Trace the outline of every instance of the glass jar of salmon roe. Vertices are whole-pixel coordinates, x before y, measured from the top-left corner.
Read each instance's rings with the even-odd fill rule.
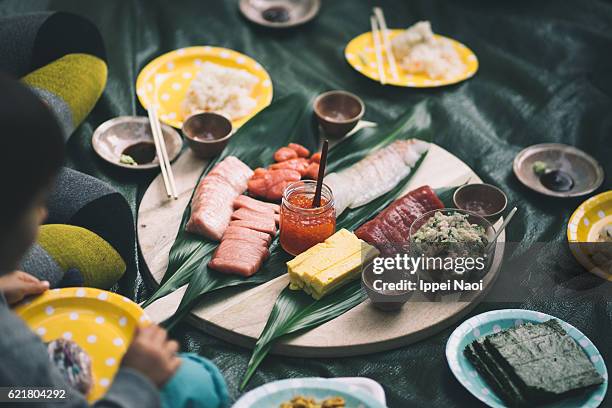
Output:
[[[284,191],[280,211],[280,243],[283,249],[290,254],[295,256],[305,251],[318,243],[322,242],[335,233],[336,223],[336,216],[333,195],[329,188],[323,183],[321,197],[321,203],[319,207],[313,208],[312,203],[316,188],[316,181],[305,180],[290,184]]]

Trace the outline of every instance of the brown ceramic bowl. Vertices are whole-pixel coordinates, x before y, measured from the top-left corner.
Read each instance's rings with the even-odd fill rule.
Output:
[[[363,286],[374,307],[380,310],[389,312],[392,311],[396,311],[402,308],[404,304],[410,299],[410,293],[406,291],[387,291],[383,292],[379,291],[374,288],[374,281],[382,277],[374,274],[371,263],[365,267],[363,269],[361,276]]]
[[[475,213],[485,218],[491,222],[495,222],[501,215],[507,205],[507,197],[505,193],[497,187],[490,184],[479,183],[467,184],[458,188],[453,195],[453,202],[457,208]]]
[[[196,156],[206,159],[216,156],[222,152],[232,135],[232,124],[228,119],[221,115],[210,112],[204,112],[191,115],[183,122],[182,131],[186,138],[188,145],[192,150]]]
[[[336,90],[327,92],[321,94],[315,99],[313,108],[318,120],[326,135],[332,138],[339,138],[343,137],[351,131],[357,124],[363,116],[365,112],[365,106],[362,100],[354,94],[344,91]]]

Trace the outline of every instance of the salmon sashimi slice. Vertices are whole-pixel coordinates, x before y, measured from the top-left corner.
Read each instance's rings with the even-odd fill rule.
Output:
[[[409,240],[409,229],[413,222],[420,216],[429,211],[444,208],[444,205],[432,189],[428,186],[423,186],[409,192],[405,195],[392,203],[374,218],[361,226],[355,231],[355,235],[360,238],[379,249],[383,255],[388,256],[394,255],[398,252],[398,248],[405,248]]]
[[[248,189],[250,194],[259,197],[274,201],[281,200],[284,189],[290,184],[301,179],[301,175],[298,171],[291,169],[277,169],[273,170],[268,170],[264,173],[258,171],[258,175],[251,178],[248,182]]]
[[[254,230],[249,228],[237,226],[228,226],[222,239],[233,237],[231,238],[258,239],[265,241],[268,246],[270,243],[272,238],[270,234]]]
[[[310,156],[310,151],[305,147],[299,144],[295,143],[289,143],[287,147],[295,151],[299,157],[303,157],[305,158],[309,156]]]
[[[261,212],[257,211],[247,208],[240,208],[232,213],[231,220],[256,220],[264,218],[267,219],[272,218],[278,224],[280,220],[280,215],[273,212]]]
[[[264,202],[250,197],[245,195],[241,195],[235,199],[233,203],[234,208],[238,209],[241,208],[247,208],[255,211],[262,212],[273,211],[271,212],[280,213],[280,206],[276,204]]]
[[[288,160],[273,164],[269,166],[269,170],[289,169],[297,171],[300,173],[300,176],[304,176],[309,165],[309,161],[305,158],[299,157],[301,158],[296,158]]]
[[[320,163],[321,157],[321,152],[316,152],[318,153],[314,153],[310,158],[310,161],[314,163]]]
[[[287,147],[281,147],[281,148],[277,150],[274,154],[274,159],[276,162],[280,162],[296,158],[298,157],[298,155],[297,151],[291,148]]]
[[[233,201],[247,190],[249,178],[253,175],[253,171],[243,162],[233,156],[229,156],[217,164],[213,168],[200,182],[196,188],[191,205],[191,215],[186,226],[186,230],[216,241],[220,240],[231,219],[233,208]]]
[[[232,226],[244,227],[269,234],[273,236],[276,234],[276,222],[272,219],[260,219],[258,220],[237,220],[231,221],[229,225]]]

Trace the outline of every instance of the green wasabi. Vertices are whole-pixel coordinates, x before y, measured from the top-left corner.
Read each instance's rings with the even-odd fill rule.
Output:
[[[138,165],[138,164],[132,157],[128,155],[122,154],[120,157],[120,163],[130,165]]]

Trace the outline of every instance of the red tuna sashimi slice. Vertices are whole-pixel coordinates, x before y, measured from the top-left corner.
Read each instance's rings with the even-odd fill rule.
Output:
[[[233,234],[229,234],[225,233],[222,239],[222,242],[229,241],[240,241],[245,243],[249,245],[255,245],[264,248],[268,248],[268,243],[267,241],[256,236],[250,235],[246,236]]]
[[[196,189],[191,205],[191,215],[186,227],[187,231],[199,234],[213,240],[220,240],[231,219],[231,215],[233,211],[233,201],[247,189],[247,183],[253,172],[248,166],[235,157],[229,156],[220,162],[201,180]]]
[[[398,251],[392,247],[399,245],[403,246],[408,242],[410,226],[418,217],[429,211],[444,208],[444,204],[440,200],[432,189],[428,186],[423,186],[408,193],[392,203],[376,217],[359,227],[355,232],[356,236],[376,247],[385,255],[392,255]],[[397,240],[398,238],[399,242],[393,242],[389,240]]]
[[[241,240],[229,239],[222,241],[220,245],[217,248],[213,257],[214,258],[249,260],[265,259],[268,257],[269,253],[267,246],[262,246],[258,243],[254,243]]]
[[[261,212],[272,211],[276,213],[280,213],[280,206],[276,204],[264,202],[245,195],[241,195],[234,200],[233,204],[235,209],[243,208],[247,208],[252,210]]]
[[[216,250],[214,255],[208,265],[211,268],[224,273],[238,274],[247,277],[253,275],[261,266],[263,262],[269,255],[268,248],[250,244],[243,241],[237,241],[229,239],[223,241]]]
[[[256,273],[260,267],[262,263],[256,263],[238,260],[229,260],[216,258],[211,260],[208,264],[210,268],[223,273],[228,274],[233,274],[240,275],[245,277],[249,277]]]
[[[280,215],[273,212],[262,212],[256,211],[246,208],[240,208],[232,213],[231,220],[256,220],[264,218],[264,219],[268,219],[272,218],[278,224],[280,219]]]
[[[258,220],[235,220],[230,222],[229,226],[236,226],[243,227],[270,234],[270,235],[274,236],[276,233],[276,222],[272,219],[262,219]]]
[[[240,238],[244,238],[248,239],[252,237],[253,238],[257,238],[265,241],[268,246],[272,238],[270,234],[239,226],[228,226],[223,237],[223,239],[231,237]]]

